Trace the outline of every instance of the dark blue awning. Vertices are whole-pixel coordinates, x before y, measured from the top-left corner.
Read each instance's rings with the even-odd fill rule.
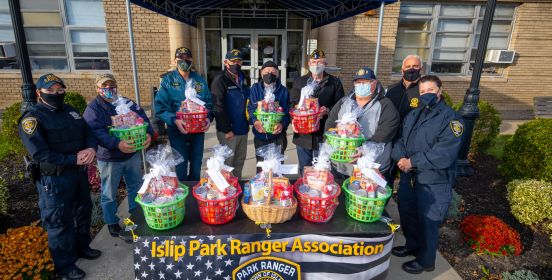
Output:
[[[371,10],[379,8],[382,2],[388,4],[397,2],[397,0],[313,0],[306,1],[302,0],[268,0],[263,2],[294,12],[311,20],[311,27],[314,28],[335,22]],[[227,8],[244,1],[238,0],[130,0],[132,3],[187,24],[197,27],[197,19],[208,14],[220,9]]]

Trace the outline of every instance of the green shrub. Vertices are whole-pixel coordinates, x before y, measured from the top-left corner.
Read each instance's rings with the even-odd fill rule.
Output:
[[[508,199],[510,203],[511,211],[519,222],[528,225],[539,224],[552,217],[552,184],[543,181],[531,180],[514,180],[507,185],[508,195]]]
[[[552,222],[548,223],[546,226],[546,230],[547,230],[549,234],[550,241],[552,244]]]
[[[453,107],[454,105],[453,101],[449,94],[445,91],[443,91],[442,94],[442,98],[445,103],[450,106]]]
[[[6,215],[8,210],[9,193],[9,189],[7,188],[6,181],[2,178],[0,178],[0,214],[2,214]]]
[[[83,113],[87,105],[85,98],[83,96],[76,92],[67,92],[65,98],[65,102],[75,108],[81,114]]]
[[[494,106],[489,103],[485,101],[480,100],[478,104],[480,115],[475,121],[473,133],[470,146],[470,153],[477,154],[489,148],[491,144],[499,134],[500,130],[501,119],[499,113]],[[457,111],[463,106],[463,102],[452,106]]]
[[[504,176],[509,180],[520,179],[534,179],[552,182],[552,119],[536,119],[520,126],[514,135],[506,144],[504,150],[503,161],[499,169]]]
[[[511,273],[509,272],[503,272],[502,275],[502,280],[539,280],[539,278],[537,274],[532,271],[523,269],[521,270],[517,270]]]
[[[96,227],[100,226],[104,224],[103,217],[103,211],[101,205],[101,193],[97,192],[91,192],[90,196],[91,196],[92,205],[91,224],[92,227]]]
[[[454,220],[458,220],[462,215],[463,201],[462,196],[458,194],[455,190],[452,190],[452,198],[448,211],[448,218]]]
[[[18,129],[18,121],[21,115],[20,108],[21,102],[17,102],[6,108],[2,114],[2,130],[0,136],[0,160],[11,154],[21,155],[26,151],[19,136]]]

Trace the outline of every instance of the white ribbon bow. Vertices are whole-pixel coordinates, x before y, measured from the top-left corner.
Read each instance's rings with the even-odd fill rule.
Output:
[[[197,97],[197,92],[193,86],[193,81],[191,78],[190,80],[186,82],[185,96],[186,98],[187,99],[201,106],[205,106],[205,102],[201,100]]]

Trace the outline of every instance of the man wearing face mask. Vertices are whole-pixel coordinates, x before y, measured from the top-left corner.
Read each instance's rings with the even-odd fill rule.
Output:
[[[33,178],[39,194],[39,205],[42,223],[48,234],[48,244],[54,263],[56,273],[63,279],[81,279],[85,277],[85,272],[78,268],[75,264],[78,258],[95,259],[101,256],[101,251],[89,248],[91,239],[89,232],[92,206],[89,189],[87,173],[85,166],[93,162],[96,154],[97,143],[89,127],[81,115],[72,107],[64,103],[65,93],[65,85],[60,78],[52,74],[47,74],[40,77],[37,82],[37,89],[38,103],[24,111],[19,121],[19,134],[35,166],[39,167]]]
[[[384,90],[374,73],[370,68],[365,67],[358,70],[353,78],[354,88],[350,94],[342,98],[334,107],[331,111],[325,126],[325,131],[337,125],[336,121],[342,117],[349,108],[344,108],[348,104],[360,108],[362,112],[359,116],[357,120],[361,126],[364,138],[368,141],[379,143],[385,143],[384,151],[377,162],[381,164],[380,168],[380,172],[384,173],[388,171],[390,164],[392,146],[392,142],[399,128],[399,115],[397,111],[390,100],[384,96]],[[337,178],[344,179],[351,175],[353,166],[349,163],[332,164],[337,172]],[[348,103],[344,103],[348,98],[356,102]]]
[[[404,263],[401,268],[408,273],[416,274],[434,270],[439,234],[439,227],[446,216],[452,196],[452,187],[455,181],[456,173],[456,163],[462,140],[463,128],[463,122],[460,116],[442,100],[442,84],[438,76],[423,76],[419,81],[420,95],[420,107],[410,112],[406,117],[398,138],[395,142],[392,153],[392,158],[397,161],[400,171],[400,180],[398,194],[398,203],[401,225],[406,241],[405,246],[397,246],[392,249],[392,254],[399,257],[415,256],[415,259]]]
[[[278,67],[273,61],[267,61],[262,66],[260,72],[262,80],[254,84],[251,88],[250,95],[247,107],[250,122],[253,126],[254,142],[255,149],[259,148],[268,144],[273,143],[281,147],[283,154],[287,146],[287,142],[286,131],[290,123],[289,108],[289,94],[287,88],[280,83]],[[257,104],[263,100],[268,89],[272,91],[275,97],[275,101],[283,108],[284,116],[273,133],[266,133],[262,125],[261,121],[257,119],[254,113],[257,109]],[[261,157],[257,156],[257,161],[263,161]]]
[[[217,138],[221,144],[227,145],[234,151],[234,155],[226,160],[227,165],[234,167],[233,173],[236,177],[241,178],[242,172],[246,157],[247,149],[247,140],[249,128],[249,123],[246,116],[246,102],[249,97],[250,89],[246,83],[245,75],[241,70],[241,66],[243,62],[242,53],[236,49],[232,49],[225,55],[224,66],[224,71],[213,79],[211,86],[211,90],[213,94],[214,106],[213,112],[216,122]]]
[[[192,64],[192,53],[188,48],[180,47],[175,52],[175,61],[178,68],[164,74],[154,101],[155,113],[157,117],[167,124],[169,140],[172,147],[182,155],[184,161],[175,167],[177,176],[180,181],[196,181],[200,179],[200,174],[203,155],[205,133],[188,133],[185,128],[183,120],[177,119],[176,114],[186,97],[185,93],[187,84],[192,86],[196,93],[196,97],[205,103],[205,107],[209,110],[209,117],[212,121],[213,106],[211,93],[204,78],[196,72],[191,70]]]
[[[117,115],[115,107],[112,103],[119,97],[117,90],[117,82],[112,74],[105,73],[96,76],[96,87],[97,97],[89,103],[83,115],[98,142],[97,163],[101,180],[101,201],[104,223],[108,225],[109,233],[114,237],[120,237],[128,242],[133,240],[119,225],[119,219],[116,215],[117,209],[117,190],[122,176],[124,178],[128,195],[129,213],[133,212],[137,205],[134,200],[142,183],[142,164],[140,154],[136,152],[133,143],[122,141],[108,132],[112,124],[112,116]],[[136,104],[132,102],[131,110],[137,113],[148,124],[147,139],[144,145],[145,149],[149,146],[154,132],[148,118],[143,110]]]
[[[416,109],[419,105],[419,92],[418,81],[421,76],[421,72],[423,64],[421,58],[417,55],[407,55],[403,61],[401,69],[402,73],[402,79],[398,82],[390,86],[387,91],[385,96],[391,100],[398,111],[400,115],[400,121],[401,127],[405,117],[411,110]],[[399,170],[395,162],[392,162],[391,167],[388,172],[384,174],[389,186],[393,186],[395,178]]]
[[[319,145],[323,140],[323,130],[330,111],[335,105],[344,95],[344,90],[340,79],[325,72],[327,64],[325,54],[322,50],[315,50],[310,54],[309,63],[309,72],[307,75],[297,78],[294,83],[290,93],[291,103],[293,107],[299,103],[301,96],[301,89],[313,82],[316,86],[312,97],[318,98],[319,104],[321,111],[320,130],[310,134],[302,134],[294,133],[293,138],[293,142],[297,147],[297,152],[299,163],[299,169],[302,174],[304,166],[310,166],[314,157],[318,156]]]

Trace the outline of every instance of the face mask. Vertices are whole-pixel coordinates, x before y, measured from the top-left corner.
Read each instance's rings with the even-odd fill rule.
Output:
[[[420,78],[421,74],[421,70],[420,69],[416,69],[412,68],[405,71],[404,70],[403,78],[407,81],[411,82],[415,81]]]
[[[371,84],[369,83],[364,83],[362,84],[357,84],[353,87],[355,87],[355,94],[361,97],[366,97],[370,95],[371,95]]]
[[[228,68],[230,72],[234,74],[238,74],[238,73],[241,69],[241,65],[237,64],[232,64],[234,65],[229,65]]]
[[[422,95],[421,94],[419,98],[420,102],[426,106],[430,106],[434,105],[437,101],[438,99],[437,94],[433,93],[426,93]]]
[[[116,88],[99,88],[99,95],[104,98],[110,100],[114,98],[117,93],[117,92]]]
[[[271,84],[275,82],[277,78],[277,76],[271,73],[264,75],[262,77],[263,82],[267,84]]]
[[[56,109],[60,109],[63,108],[64,100],[66,94],[52,94],[40,93],[40,97],[44,103]]]
[[[325,68],[325,65],[322,64],[322,65],[309,66],[309,71],[314,74],[318,75],[324,72]]]
[[[192,61],[188,60],[178,60],[177,65],[180,70],[185,72],[189,72],[191,68],[192,64]]]

